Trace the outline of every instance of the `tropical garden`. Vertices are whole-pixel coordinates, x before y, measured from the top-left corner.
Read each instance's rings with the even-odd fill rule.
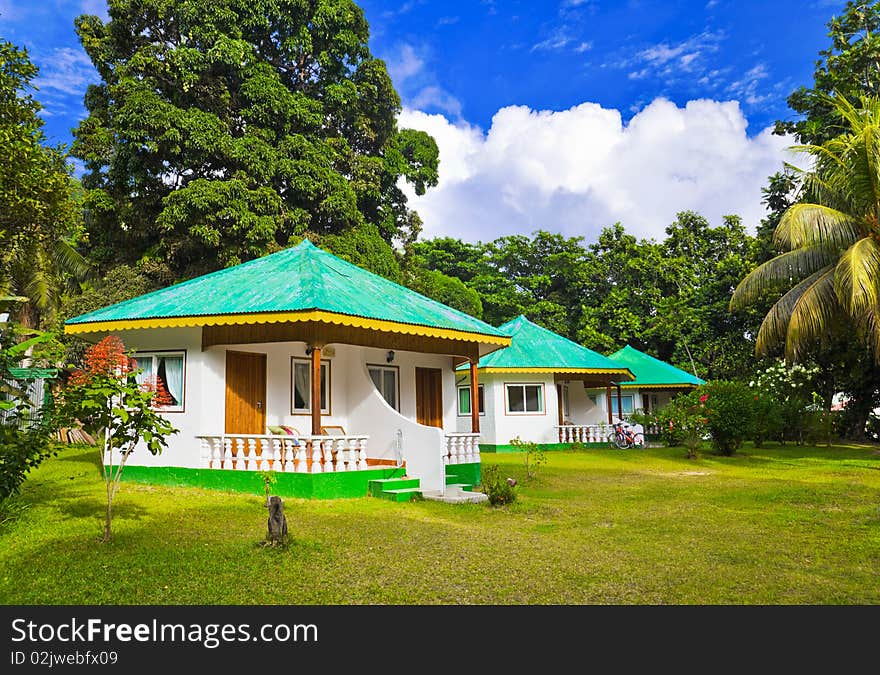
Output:
[[[384,63],[369,52],[367,21],[355,3],[318,0],[293,18],[271,3],[110,0],[110,21],[87,15],[77,18],[76,33],[102,80],[84,95],[87,111],[69,148],[46,143],[33,63],[25,49],[0,38],[0,537],[0,601],[7,603],[654,603],[876,603],[880,521],[877,514],[880,360],[880,1],[853,3],[828,23],[830,46],[819,54],[813,82],[788,96],[793,119],[778,121],[775,131],[792,136],[806,168],[782,165],[763,190],[764,219],[748,228],[735,213],[713,225],[699,213],[682,210],[659,240],[636,238],[623,223],[608,223],[595,242],[554,233],[553,227],[479,242],[422,237],[420,217],[408,206],[401,180],[421,194],[438,184],[438,146],[430,134],[397,126],[401,103]],[[495,325],[521,315],[602,354],[629,344],[708,381],[643,421],[661,424],[664,446],[633,453],[571,448],[528,466],[529,451],[483,459],[511,481],[511,497],[499,508],[421,503],[400,505],[365,499],[333,504],[296,500],[291,546],[280,552],[255,547],[265,515],[250,497],[190,489],[130,484],[114,506],[125,461],[140,441],[157,454],[174,430],[156,410],[166,394],[154,383],[138,384],[123,345],[107,343],[96,349],[62,333],[69,317],[298,244],[305,238],[347,260]],[[115,463],[89,445],[60,443],[58,430],[77,424]],[[266,555],[288,557],[265,585]],[[49,377],[43,405],[33,405],[34,380]],[[501,560],[509,574],[489,574]],[[439,571],[450,584],[431,583]],[[103,583],[89,582],[100,567]]]

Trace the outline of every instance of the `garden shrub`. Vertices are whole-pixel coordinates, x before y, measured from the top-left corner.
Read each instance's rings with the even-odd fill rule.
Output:
[[[754,393],[747,384],[735,381],[715,380],[703,385],[694,391],[705,405],[707,429],[711,437],[711,442],[717,453],[724,455],[732,455],[741,446],[743,441],[753,435],[754,405]]]
[[[510,440],[510,444],[525,453],[525,463],[527,479],[536,478],[539,467],[546,463],[546,453],[536,443],[524,441],[517,437]]]
[[[753,394],[754,401],[753,406],[753,438],[755,447],[761,447],[765,441],[779,439],[783,429],[783,422],[780,413],[780,407],[775,397],[771,393],[762,392]]]
[[[664,443],[670,446],[676,446],[683,445],[687,450],[687,456],[692,459],[698,457],[701,444],[706,431],[706,413],[705,398],[696,390],[685,394],[679,395],[657,413],[657,420]]]
[[[506,479],[501,477],[499,467],[495,465],[483,465],[481,481],[484,493],[487,494],[489,502],[492,506],[498,506],[512,503],[516,498],[516,494],[514,488]]]

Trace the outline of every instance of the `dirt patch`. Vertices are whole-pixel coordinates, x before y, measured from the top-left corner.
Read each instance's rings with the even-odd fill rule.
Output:
[[[666,472],[659,472],[655,475],[668,476],[703,476],[710,475],[715,472],[707,471],[700,471],[688,470],[690,471]]]

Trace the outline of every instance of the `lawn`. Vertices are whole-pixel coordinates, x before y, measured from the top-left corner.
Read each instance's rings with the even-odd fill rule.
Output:
[[[124,484],[117,501],[113,543],[99,544],[104,493],[93,450],[70,446],[31,475],[17,501],[18,516],[0,525],[0,604],[842,604],[880,604],[880,450],[875,446],[846,445],[829,448],[793,447],[746,448],[736,456],[685,460],[683,449],[594,450],[547,453],[548,461],[536,479],[527,482],[521,454],[484,455],[484,462],[500,464],[503,473],[519,479],[517,503],[497,510],[483,504],[397,503],[371,498],[328,501],[285,500],[292,541],[287,550],[260,547],[267,515],[261,497],[205,490]]]

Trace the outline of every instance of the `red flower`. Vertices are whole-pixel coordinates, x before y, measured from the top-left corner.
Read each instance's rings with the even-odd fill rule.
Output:
[[[91,375],[104,375],[123,376],[131,370],[130,362],[125,352],[124,344],[120,338],[114,335],[109,335],[96,344],[86,350],[84,357],[85,370]]]
[[[699,399],[701,403],[705,403],[708,399],[709,398],[708,394],[704,394]]]

